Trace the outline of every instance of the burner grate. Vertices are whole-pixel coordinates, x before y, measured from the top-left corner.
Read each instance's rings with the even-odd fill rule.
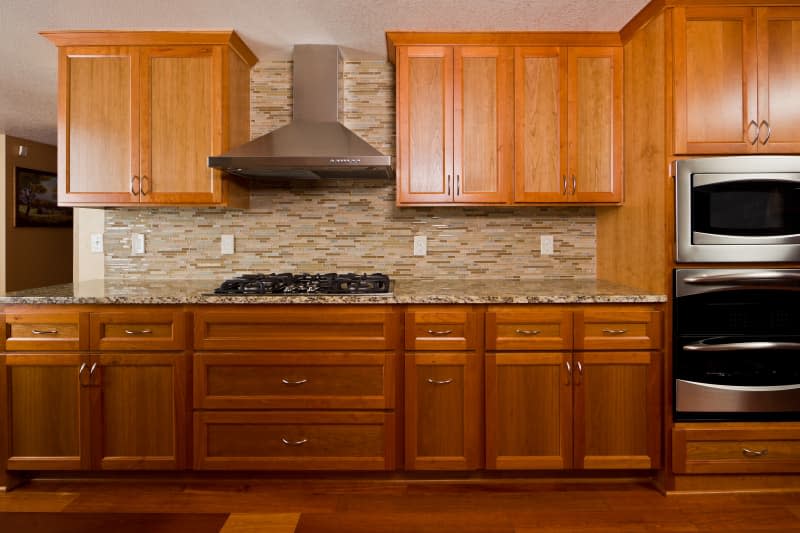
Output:
[[[269,274],[246,274],[224,281],[213,293],[217,295],[316,295],[391,295],[391,283],[388,276],[380,273],[368,274],[356,274],[352,273],[340,274],[335,273],[319,274],[310,274],[273,273]]]

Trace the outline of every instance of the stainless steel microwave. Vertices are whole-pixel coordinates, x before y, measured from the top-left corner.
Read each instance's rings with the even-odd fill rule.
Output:
[[[800,156],[759,156],[708,157],[676,161],[676,262],[779,262],[800,261]]]

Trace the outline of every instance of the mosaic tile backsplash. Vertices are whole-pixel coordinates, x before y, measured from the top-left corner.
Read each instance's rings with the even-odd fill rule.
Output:
[[[595,277],[595,212],[588,207],[475,208],[447,207],[415,208],[395,207],[395,183],[381,180],[338,180],[260,187],[251,191],[251,207],[247,210],[212,208],[110,208],[105,210],[105,277],[178,278],[223,279],[237,273],[294,271],[323,272],[383,272],[397,278],[536,278],[569,279]],[[342,121],[383,153],[394,156],[394,66],[382,61],[347,61],[344,68],[345,100]],[[251,136],[256,137],[287,123],[291,118],[291,61],[272,61],[259,63],[251,72]],[[414,235],[428,236],[428,255],[422,258],[411,255]],[[146,251],[144,255],[131,255],[131,233],[145,233]],[[541,256],[538,249],[542,234],[554,235],[555,255]],[[235,255],[220,256],[221,234],[235,235]]]

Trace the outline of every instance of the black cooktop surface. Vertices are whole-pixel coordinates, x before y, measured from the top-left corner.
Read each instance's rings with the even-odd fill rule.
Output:
[[[288,295],[316,294],[345,295],[391,295],[391,283],[388,276],[380,273],[368,274],[347,273],[343,274],[332,273],[322,274],[312,274],[273,273],[269,274],[247,274],[226,280],[213,293],[217,295]]]

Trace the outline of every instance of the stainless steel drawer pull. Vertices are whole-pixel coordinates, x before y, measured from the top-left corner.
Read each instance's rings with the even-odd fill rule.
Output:
[[[746,448],[742,448],[742,454],[746,457],[762,457],[768,455],[768,449],[757,450],[753,450]]]
[[[565,361],[565,365],[567,372],[566,386],[571,384],[572,368],[572,367],[569,361]]]
[[[285,446],[300,446],[308,442],[308,438],[299,439],[301,440],[291,441],[286,438],[287,437],[283,437],[282,436],[281,441]]]
[[[427,382],[431,384],[438,385],[444,385],[449,384],[453,382],[453,378],[447,378],[442,380],[438,380],[431,378],[427,378]]]
[[[621,335],[627,333],[628,329],[607,329],[607,328],[602,330],[603,333],[609,335]]]
[[[87,367],[87,363],[81,363],[80,367],[79,368],[79,376],[78,374],[79,379],[79,383],[82,387],[86,385],[84,378],[84,373]]]
[[[304,384],[308,382],[308,380],[304,378],[296,380],[290,380],[286,378],[282,378],[282,380],[281,380],[283,384],[291,386],[295,386]]]
[[[153,333],[153,331],[149,329],[137,330],[133,330],[125,329],[124,332],[128,335],[148,335]]]
[[[541,333],[541,330],[531,330],[515,329],[515,333],[518,335],[537,335]]]
[[[448,335],[454,332],[452,331],[454,330],[436,330],[428,329],[427,332],[428,334],[436,336],[441,336]]]
[[[56,329],[48,329],[46,330],[34,329],[30,332],[34,335],[49,335],[58,334],[58,330]]]

